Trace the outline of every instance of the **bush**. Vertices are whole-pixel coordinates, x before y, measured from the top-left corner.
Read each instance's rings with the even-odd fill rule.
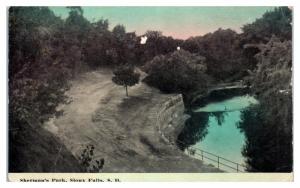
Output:
[[[194,89],[205,89],[207,86],[208,78],[205,73],[206,69],[205,59],[204,57],[195,55],[183,50],[182,50],[166,55],[162,55],[154,57],[153,60],[149,61],[143,68],[149,75],[143,80],[149,85],[157,88],[164,92],[169,93],[176,92],[178,93],[187,92]]]

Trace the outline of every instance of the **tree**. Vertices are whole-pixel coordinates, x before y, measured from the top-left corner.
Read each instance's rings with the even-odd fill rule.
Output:
[[[125,87],[126,92],[126,96],[128,96],[128,91],[127,87],[130,86],[132,86],[138,83],[139,81],[140,74],[135,72],[133,67],[128,65],[124,65],[117,68],[113,73],[114,73],[114,78],[113,76],[112,81],[118,85],[121,85]]]
[[[267,43],[272,36],[273,35],[275,35],[282,40],[291,40],[292,38],[292,10],[287,7],[278,7],[273,10],[274,11],[269,11],[265,13],[262,17],[258,19],[254,22],[253,23],[244,25],[242,28],[243,33],[242,34],[243,39],[242,40],[243,43],[258,43],[260,42]]]
[[[82,42],[84,41],[89,30],[91,25],[89,21],[83,16],[83,10],[79,7],[70,7],[69,9],[70,9],[69,15],[66,19],[65,22],[65,29],[68,35],[70,35],[70,37],[76,38],[79,42],[79,46],[82,46]]]
[[[90,29],[85,37],[85,41],[83,50],[84,56],[84,61],[92,68],[94,68],[100,66],[112,66],[112,59],[115,55],[111,43],[112,45],[112,36],[110,31],[108,30],[109,24],[108,20],[107,20],[102,19],[94,23],[92,23]]]
[[[68,10],[69,8],[71,12],[72,11],[76,12],[81,15],[83,15],[83,11],[81,7],[79,6],[67,6]]]
[[[143,80],[148,84],[159,89],[164,92],[168,93],[172,93],[176,92],[181,93],[187,92],[192,90],[206,87],[208,80],[205,75],[206,69],[205,59],[203,56],[199,56],[195,54],[192,54],[187,51],[180,50],[170,54],[164,55],[160,55],[155,57],[144,66],[144,70],[148,73],[148,76]]]
[[[125,37],[126,33],[126,30],[124,26],[122,25],[117,25],[113,28],[112,32],[113,34],[119,42],[123,41]]]
[[[212,76],[217,80],[228,81],[241,79],[244,75],[245,71],[250,67],[246,59],[242,56],[243,50],[239,45],[239,35],[234,31],[230,29],[221,29],[221,28],[212,33],[205,34],[204,36],[192,37],[184,41],[182,45],[182,49],[186,50],[193,53],[206,57],[207,63],[208,74]]]

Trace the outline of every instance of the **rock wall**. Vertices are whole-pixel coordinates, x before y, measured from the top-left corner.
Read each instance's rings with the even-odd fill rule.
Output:
[[[183,100],[182,95],[178,94],[179,95],[170,96],[165,102],[161,104],[160,110],[156,111],[157,115],[156,125],[161,136],[164,140],[165,141],[169,143],[175,143],[176,140],[182,129],[183,129],[185,120],[189,117],[187,114],[184,114],[185,109]]]

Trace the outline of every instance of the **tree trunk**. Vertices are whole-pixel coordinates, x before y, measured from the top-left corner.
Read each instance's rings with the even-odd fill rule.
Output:
[[[126,95],[128,98],[128,92],[127,85],[125,85]]]

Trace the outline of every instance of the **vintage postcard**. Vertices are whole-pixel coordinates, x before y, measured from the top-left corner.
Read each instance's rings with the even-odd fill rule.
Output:
[[[7,8],[8,20],[8,87],[9,91],[8,122],[8,181],[33,182],[97,182],[154,181],[293,181],[293,87],[292,74],[293,60],[292,55],[293,7],[283,6],[135,6],[68,6],[62,7],[12,6]]]

